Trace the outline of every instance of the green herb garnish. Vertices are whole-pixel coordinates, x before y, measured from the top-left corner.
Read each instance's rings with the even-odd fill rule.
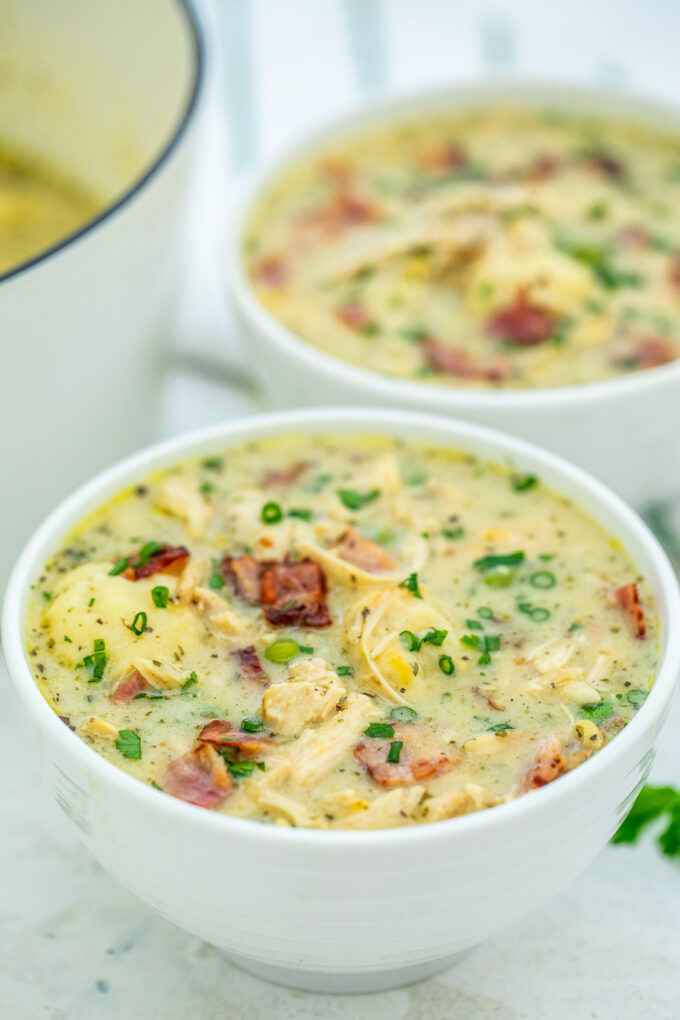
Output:
[[[444,528],[441,533],[443,536],[451,540],[457,540],[463,538],[465,534],[465,530],[462,526],[458,526],[454,528]]]
[[[297,508],[293,508],[287,511],[287,517],[308,521],[312,519],[313,513],[311,509]]]
[[[289,662],[298,654],[300,649],[298,643],[291,639],[277,639],[269,644],[264,650],[264,654],[267,659],[273,663],[282,664]]]
[[[363,735],[373,738],[392,738],[394,735],[394,730],[392,724],[375,722],[369,724]]]
[[[582,705],[581,710],[588,718],[598,723],[610,717],[614,711],[614,707],[611,701],[603,698],[600,703],[592,705]]]
[[[423,641],[412,632],[408,630],[405,630],[400,632],[399,636],[402,643],[409,651],[419,651]]]
[[[519,551],[507,554],[488,555],[474,561],[474,566],[481,571],[495,570],[500,567],[514,567],[519,565],[524,561],[525,555],[523,551]]]
[[[89,683],[95,683],[102,680],[107,661],[107,657],[105,651],[105,643],[103,639],[98,638],[94,640],[92,654],[84,657],[82,665],[90,675]]]
[[[376,489],[363,493],[354,490],[344,489],[338,489],[337,495],[345,507],[351,510],[359,510],[379,497],[382,490]]]
[[[400,755],[403,747],[403,741],[398,740],[391,742],[387,757],[387,763],[399,763],[400,759]]]
[[[439,647],[441,646],[449,631],[441,629],[431,628],[423,635],[422,642],[424,643]]]
[[[397,706],[390,711],[390,719],[396,722],[407,723],[416,721],[418,718],[418,714],[415,710],[408,706]]]
[[[302,653],[307,654],[312,654],[314,653],[314,649],[312,646],[308,646],[300,645],[298,650]]]
[[[438,661],[440,670],[445,674],[449,676],[455,674],[455,665],[450,655],[441,655]]]
[[[557,582],[555,576],[549,571],[542,570],[532,573],[529,579],[531,585],[536,588],[546,590],[555,586]]]
[[[211,575],[209,579],[209,587],[214,590],[218,590],[224,587],[225,582],[223,576],[218,571],[214,571]]]
[[[129,559],[126,557],[118,560],[114,566],[109,572],[109,576],[117,576],[124,572],[129,565]]]
[[[646,699],[647,693],[639,689],[632,689],[627,692],[626,699],[635,709],[639,709]]]
[[[405,579],[399,583],[398,587],[406,589],[417,598],[422,599],[423,597],[419,589],[417,573],[413,572]]]
[[[348,665],[343,665],[336,668],[336,672],[338,676],[346,676],[350,677],[354,675],[354,668]]]
[[[511,478],[511,485],[515,492],[525,492],[535,487],[538,483],[538,479],[535,475],[529,474],[523,475],[513,475]]]
[[[141,636],[145,631],[147,624],[147,614],[141,610],[135,616],[132,622],[129,626],[129,629],[137,636]]]
[[[228,766],[229,772],[236,777],[247,777],[253,774],[256,763],[252,761],[244,761],[238,762],[229,763]]]
[[[263,729],[263,723],[257,720],[250,718],[244,718],[241,722],[241,730],[244,732],[254,733],[259,732]]]
[[[155,586],[151,591],[152,600],[155,606],[159,608],[166,608],[169,600],[169,589],[165,586]]]
[[[658,837],[657,841],[663,853],[669,856],[680,856],[680,791],[668,786],[660,787],[644,786],[627,816],[611,841],[616,844],[627,843],[635,843],[645,827],[655,820],[662,818],[667,821],[667,826]]]
[[[263,523],[268,524],[272,524],[279,523],[283,518],[283,512],[280,505],[275,502],[267,502],[262,508],[260,516]]]
[[[196,672],[192,671],[186,679],[182,685],[181,691],[185,691],[198,683],[198,678]]]
[[[123,756],[131,760],[141,760],[141,740],[138,734],[134,731],[127,729],[123,729],[119,731],[119,736],[115,743],[116,747]]]

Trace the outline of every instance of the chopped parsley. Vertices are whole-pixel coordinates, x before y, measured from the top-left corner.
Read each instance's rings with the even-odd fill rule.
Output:
[[[449,631],[441,629],[431,628],[422,636],[422,642],[435,646],[441,646]]]
[[[418,717],[418,713],[415,710],[408,706],[397,706],[390,711],[390,719],[396,722],[408,723],[416,721]]]
[[[225,582],[223,576],[218,571],[214,571],[211,575],[209,579],[209,587],[214,590],[218,590],[224,587]]]
[[[531,490],[538,484],[538,477],[529,473],[524,475],[513,475],[511,478],[511,483],[512,487],[515,492],[523,492]]]
[[[84,657],[82,665],[90,675],[89,683],[96,683],[102,680],[107,661],[105,649],[105,643],[103,639],[96,638],[93,644],[93,653]]]
[[[614,707],[611,701],[603,699],[598,704],[590,705],[582,705],[581,710],[586,717],[598,723],[610,717],[614,711]]]
[[[139,736],[135,731],[127,729],[123,729],[119,731],[119,736],[115,743],[116,747],[123,756],[131,760],[140,760],[142,756],[141,751],[141,740]]]
[[[418,599],[422,599],[423,597],[418,584],[418,577],[416,572],[412,573],[405,579],[399,583],[398,587],[406,589]]]

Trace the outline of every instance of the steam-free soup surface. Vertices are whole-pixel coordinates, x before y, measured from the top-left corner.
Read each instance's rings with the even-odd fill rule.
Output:
[[[503,803],[560,778],[617,735],[643,702],[654,679],[658,655],[656,611],[645,582],[621,545],[572,504],[531,476],[450,451],[372,437],[313,437],[266,440],[183,464],[115,497],[76,528],[35,585],[28,613],[27,642],[36,681],[48,702],[75,734],[111,762],[159,791],[226,814],[277,824],[329,828],[375,828],[437,821]]]
[[[85,187],[67,178],[55,169],[16,152],[4,145],[0,139],[0,274],[7,272],[46,250],[82,226],[87,220],[98,212],[100,204],[90,195]]]
[[[244,259],[259,300],[292,331],[323,351],[364,368],[409,380],[469,387],[525,388],[587,383],[664,365],[680,354],[680,137],[599,117],[570,116],[558,111],[489,107],[377,129],[341,145],[320,151],[285,173],[265,192],[246,230]]]

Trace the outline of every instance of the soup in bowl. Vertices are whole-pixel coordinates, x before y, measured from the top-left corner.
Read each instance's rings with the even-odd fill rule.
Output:
[[[235,235],[234,294],[252,339],[268,351],[261,370],[267,390],[280,402],[304,399],[300,391],[314,392],[321,379],[332,399],[372,400],[447,411],[536,438],[589,467],[639,503],[678,486],[654,459],[657,434],[668,432],[664,450],[677,435],[658,411],[658,402],[675,392],[680,376],[680,224],[679,117],[650,105],[569,88],[494,85],[380,104],[317,135],[266,173],[252,190]],[[653,400],[659,421],[651,424]],[[276,369],[285,356],[290,368]]]
[[[370,990],[403,983],[440,970],[462,952],[521,916],[578,873],[614,831],[643,781],[678,676],[679,641],[668,625],[680,608],[676,579],[660,547],[637,517],[597,482],[548,453],[475,426],[409,412],[307,411],[248,419],[154,447],[97,478],[58,509],[31,541],[15,570],[6,599],[3,636],[10,670],[25,708],[47,783],[103,865],[145,900],[258,973],[302,988]]]

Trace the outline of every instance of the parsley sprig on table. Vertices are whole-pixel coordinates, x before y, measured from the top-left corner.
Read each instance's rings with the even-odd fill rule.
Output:
[[[658,836],[657,841],[663,853],[667,855],[680,857],[680,791],[668,786],[644,786],[628,815],[612,839],[614,844],[629,843],[636,843],[644,828],[657,819],[664,819],[668,825]]]

